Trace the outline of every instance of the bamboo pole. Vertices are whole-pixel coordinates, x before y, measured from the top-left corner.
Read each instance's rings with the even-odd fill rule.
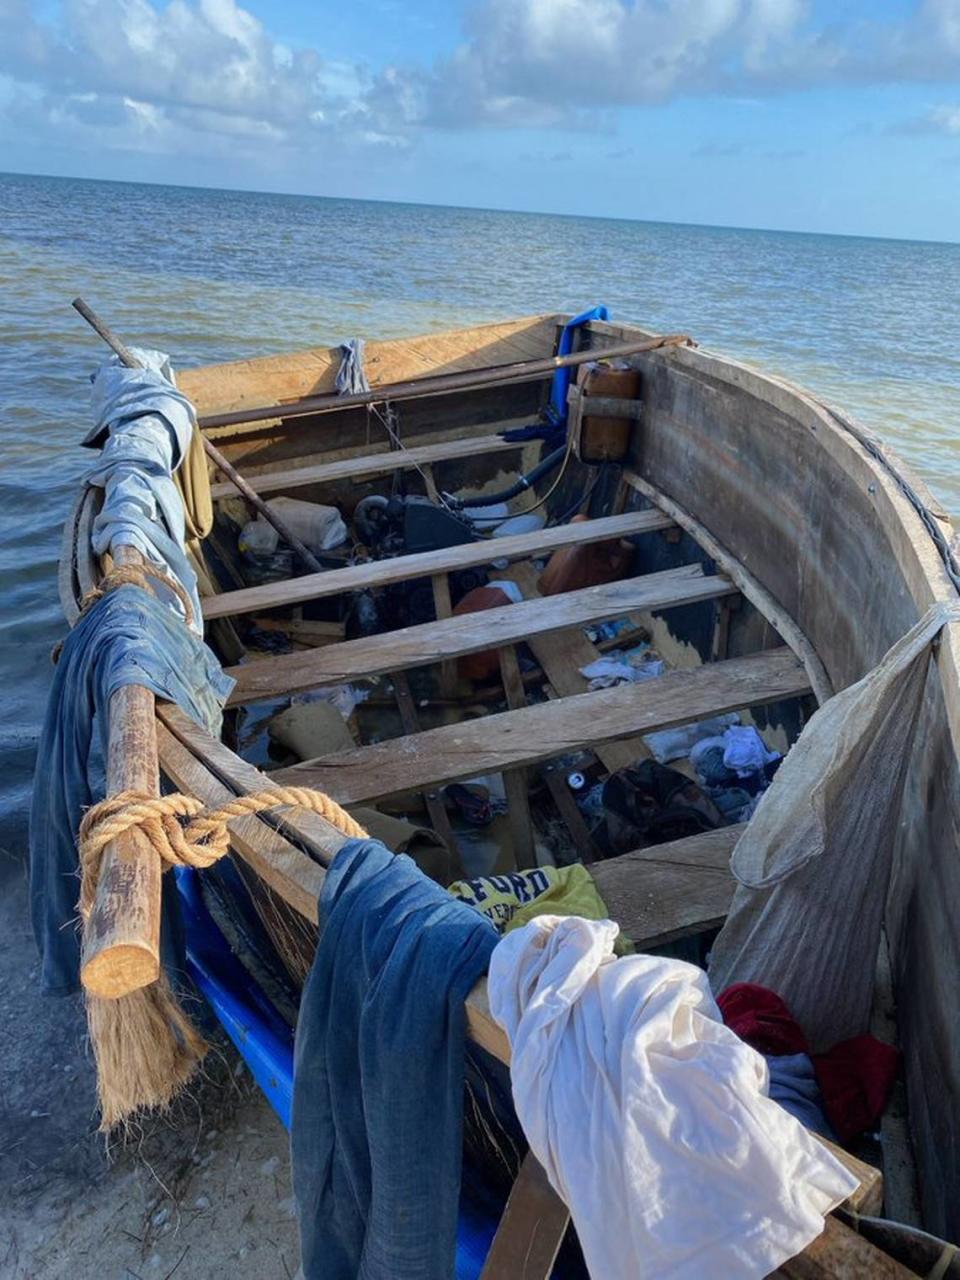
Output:
[[[201,435],[205,452],[217,468],[222,471],[239,492],[276,531],[283,541],[291,547],[311,572],[318,573],[323,571],[323,566],[302,542],[296,537],[285,523],[250,486],[218,449],[205,437]],[[131,368],[142,367],[126,345],[92,310],[79,296],[71,304],[116,354],[125,366]]]
[[[204,416],[199,419],[200,427],[210,428],[256,422],[273,418],[288,418],[368,405],[388,400],[392,402],[473,389],[487,385],[520,383],[538,380],[561,368],[571,368],[590,361],[622,357],[679,345],[695,345],[687,335],[670,335],[577,352],[564,356],[554,356],[467,371],[436,375],[376,387],[366,392],[345,394],[327,393],[302,398],[295,401]]]

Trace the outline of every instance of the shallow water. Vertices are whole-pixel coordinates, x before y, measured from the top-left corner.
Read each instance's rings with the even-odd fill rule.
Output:
[[[29,783],[50,671],[49,651],[64,629],[55,587],[61,524],[89,456],[76,444],[88,424],[86,378],[103,353],[68,302],[79,293],[126,339],[168,350],[179,367],[340,341],[350,336],[387,337],[542,311],[576,311],[603,301],[614,317],[661,331],[686,331],[704,345],[798,381],[872,426],[920,473],[952,514],[960,517],[960,246],[753,231],[0,175],[0,561],[4,606],[0,613],[0,858],[22,854]]]

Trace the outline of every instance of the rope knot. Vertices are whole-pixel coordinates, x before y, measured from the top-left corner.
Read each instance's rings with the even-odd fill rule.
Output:
[[[209,810],[196,798],[178,793],[157,797],[127,789],[92,806],[81,821],[78,840],[81,876],[80,913],[85,922],[93,909],[103,852],[108,844],[131,830],[139,830],[160,858],[163,870],[175,865],[206,869],[228,853],[230,841],[228,823],[235,818],[250,816],[280,807],[300,806],[318,814],[347,836],[358,838],[368,834],[340,805],[323,793],[302,787],[274,787],[250,795],[240,796],[220,808]]]

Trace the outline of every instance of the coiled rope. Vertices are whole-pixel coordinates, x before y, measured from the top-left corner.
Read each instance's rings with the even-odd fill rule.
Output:
[[[134,828],[141,831],[160,858],[165,869],[172,866],[209,867],[229,852],[228,823],[235,818],[258,814],[282,807],[298,806],[312,811],[348,837],[363,838],[368,834],[337,802],[324,793],[307,788],[278,786],[243,796],[211,811],[198,798],[178,793],[157,797],[131,790],[122,791],[90,807],[81,823],[78,836],[81,877],[80,914],[87,921],[95,900],[101,861],[106,845]]]

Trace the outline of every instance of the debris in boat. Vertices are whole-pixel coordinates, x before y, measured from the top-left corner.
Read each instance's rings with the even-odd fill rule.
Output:
[[[609,919],[608,909],[588,869],[581,862],[562,867],[544,866],[497,875],[458,881],[448,886],[448,891],[480,912],[503,934],[513,931],[539,915],[576,916],[592,920]],[[627,954],[633,951],[632,943],[622,936],[617,939],[616,954]]]
[[[714,803],[698,784],[683,773],[649,759],[611,774],[603,786],[602,801],[606,825],[606,837],[611,852],[615,854],[694,835],[723,825],[723,818]]]
[[[541,916],[500,940],[491,958],[488,986],[491,1013],[510,1039],[512,1089],[519,1120],[552,1185],[563,1188],[590,1275],[618,1280],[668,1275],[693,1280],[705,1276],[766,1275],[822,1234],[824,1216],[854,1191],[859,1182],[812,1134],[767,1095],[767,1065],[723,1023],[703,971],[684,962],[645,954],[615,958],[613,949],[618,930],[614,922]],[[602,1151],[621,1151],[622,1159],[597,1159]],[[629,1223],[629,1230],[610,1230],[610,1222]]]
[[[291,700],[291,705],[305,705],[321,703],[328,703],[336,708],[345,720],[349,720],[358,706],[369,698],[371,691],[370,687],[354,684],[342,684],[318,689],[295,695]]]
[[[539,578],[538,586],[540,594],[545,596],[562,593],[619,580],[629,573],[633,561],[634,546],[621,538],[604,542],[583,544],[562,548],[553,553]],[[589,516],[575,515],[570,524],[585,523]]]
[[[721,735],[729,725],[738,724],[740,720],[739,713],[732,712],[719,715],[706,720],[644,735],[644,741],[659,763],[666,764],[678,759],[686,758],[697,743],[704,738]]]
[[[267,726],[269,738],[290,752],[300,761],[355,748],[356,743],[349,727],[339,708],[331,701],[296,702],[271,718]]]
[[[734,725],[727,728],[722,735],[715,735],[702,739],[690,750],[690,761],[711,798],[729,821],[746,821],[754,810],[761,794],[765,791],[782,760],[780,753],[768,749],[755,727]]]
[[[650,655],[647,646],[639,646],[636,650],[615,651],[580,668],[580,674],[589,680],[588,690],[593,691],[626,683],[634,683],[655,678],[662,674],[665,668],[664,660]]]
[[[346,526],[337,507],[282,496],[269,499],[267,505],[272,512],[280,516],[284,523],[304,544],[317,553],[338,547],[346,541],[348,534]]]
[[[448,847],[438,832],[432,829],[380,811],[371,807],[352,807],[348,812],[371,836],[396,853],[406,853],[430,879],[445,887],[464,873],[457,851]]]
[[[808,1037],[778,994],[756,983],[736,983],[721,992],[716,1001],[725,1022],[744,1041],[766,1057],[771,1067],[771,1097],[773,1093],[773,1063],[781,1063],[787,1080],[793,1069],[786,1060],[803,1057],[810,1064],[809,1073],[796,1068],[799,1076],[812,1073],[830,1131],[824,1135],[848,1144],[880,1122],[898,1073],[900,1058],[899,1050],[867,1033],[838,1043],[825,1052],[811,1055]]]
[[[407,858],[398,858],[376,840],[354,840],[341,847],[322,885],[319,910],[323,924],[313,965],[303,992],[297,1031],[291,1142],[294,1187],[299,1207],[303,1269],[306,1280],[353,1280],[364,1271],[363,1259],[383,1259],[376,1272],[401,1280],[454,1275],[461,1172],[467,994],[486,971],[498,934],[484,918],[422,875]]]

